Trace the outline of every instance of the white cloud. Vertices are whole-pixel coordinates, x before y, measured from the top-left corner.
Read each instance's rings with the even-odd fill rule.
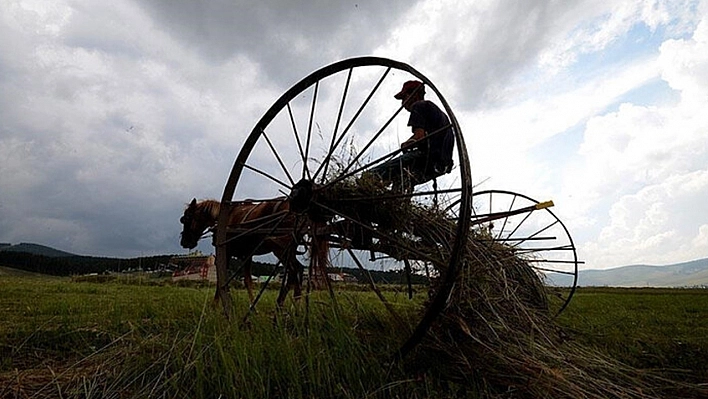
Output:
[[[698,233],[691,243],[694,248],[703,248],[708,247],[708,224],[703,224],[698,228]]]
[[[691,260],[708,255],[708,248],[704,245],[706,231],[704,222],[708,219],[708,210],[703,205],[708,194],[708,169],[669,178],[659,183],[645,187],[635,193],[621,196],[611,207],[609,211],[610,222],[602,228],[596,240],[584,244],[581,248],[581,253],[594,261],[588,267],[606,267],[640,263],[659,264]]]
[[[626,34],[639,23],[644,24],[652,32],[662,26],[674,34],[682,34],[694,21],[693,7],[694,1],[690,0],[654,0],[630,1],[598,2],[582,2],[567,10],[564,22],[573,24],[569,28],[555,30],[561,34],[554,37],[551,45],[542,51],[539,58],[541,66],[548,68],[555,72],[576,62],[581,55],[601,51]]]
[[[650,263],[672,262],[708,256],[708,247],[702,245],[702,227],[708,220],[703,204],[707,195],[708,155],[705,134],[708,129],[708,114],[702,112],[708,105],[708,87],[706,80],[708,57],[704,18],[691,39],[669,40],[662,45],[659,60],[663,77],[671,87],[681,91],[681,101],[674,106],[646,107],[623,104],[618,111],[593,118],[587,124],[581,152],[585,159],[584,174],[569,185],[572,189],[585,193],[582,203],[576,205],[586,212],[600,212],[606,206],[610,206],[608,226],[596,226],[601,231],[598,239],[585,244],[586,255],[594,260],[590,266],[599,267],[643,262]]]
[[[462,114],[460,118],[464,125],[471,128],[466,131],[472,147],[473,159],[473,167],[480,176],[491,176],[502,184],[516,184],[522,189],[528,189],[539,183],[540,177],[526,176],[520,179],[518,174],[524,171],[533,171],[537,173],[538,169],[521,167],[518,162],[533,162],[532,158],[515,157],[514,154],[523,154],[533,147],[541,145],[550,138],[567,130],[601,112],[627,91],[640,86],[659,74],[654,62],[641,62],[622,70],[618,70],[614,78],[593,80],[574,90],[553,96],[543,96],[501,109]],[[548,154],[552,157],[557,154]]]
[[[620,249],[623,256],[615,258],[605,256],[610,250],[592,250],[605,223],[609,223],[608,211],[612,205],[648,186],[659,185],[667,179],[700,171],[706,160],[704,133],[707,128],[701,100],[707,92],[697,80],[704,79],[702,58],[708,53],[700,43],[704,24],[698,25],[692,39],[668,40],[661,48],[651,47],[626,59],[621,56],[595,64],[601,67],[585,71],[579,63],[590,57],[605,57],[602,52],[642,24],[650,31],[681,37],[693,28],[702,14],[696,12],[695,2],[628,1],[610,3],[578,2],[556,7],[531,6],[518,14],[513,10],[500,17],[496,12],[503,8],[503,2],[465,7],[437,7],[424,2],[412,11],[384,49],[421,62],[442,80],[443,93],[452,95],[457,115],[468,138],[475,182],[491,177],[484,187],[516,190],[543,199],[551,195],[562,208],[554,211],[564,217],[588,250],[583,254],[590,267],[607,267],[610,260],[632,262],[640,256],[671,260],[656,251],[667,249],[665,243],[691,239],[686,231],[663,231],[656,217],[643,220],[627,239],[634,245]],[[682,104],[663,101],[653,105],[616,104],[625,94],[657,81],[659,76],[682,93]],[[586,126],[578,157],[573,146],[551,146],[544,152],[543,146],[577,126]],[[448,25],[457,26],[466,20],[467,34],[444,36]],[[683,247],[684,252],[670,251],[674,259],[697,253]],[[656,214],[657,208],[648,202],[641,202],[647,212]],[[506,32],[501,42],[496,42],[490,33]],[[555,154],[556,147],[567,154]]]
[[[490,188],[510,189],[557,202],[557,210],[584,249],[580,256],[597,268],[642,257],[671,260],[708,255],[701,250],[708,220],[690,209],[705,192],[702,177],[708,160],[705,142],[708,68],[706,42],[706,2],[663,0],[600,2],[590,0],[517,2],[508,0],[460,1],[261,2],[256,5],[237,2],[116,1],[112,2],[7,0],[0,4],[0,190],[0,241],[37,241],[81,253],[133,256],[150,252],[177,251],[178,215],[190,197],[219,197],[229,171],[246,135],[270,104],[292,84],[316,68],[345,57],[373,54],[408,62],[434,81],[455,110],[468,140],[475,179],[491,176]],[[624,96],[660,79],[681,95],[679,103],[668,101],[633,103]],[[609,241],[625,242],[621,256]]]
[[[701,109],[707,101],[705,97],[708,90],[708,18],[704,18],[698,25],[691,39],[685,40],[669,40],[661,45],[661,59],[663,70],[662,76],[673,88],[682,91],[683,105],[690,116]]]

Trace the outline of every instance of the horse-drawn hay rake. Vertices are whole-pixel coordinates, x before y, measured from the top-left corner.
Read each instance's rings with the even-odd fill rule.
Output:
[[[232,255],[246,260],[256,256],[276,256],[271,278],[284,268],[286,277],[280,294],[301,283],[302,270],[297,270],[304,262],[309,286],[319,281],[336,298],[339,286],[328,281],[327,269],[348,267],[359,269],[387,312],[399,319],[397,307],[378,289],[368,270],[399,270],[410,280],[411,276],[425,276],[430,283],[428,300],[409,301],[421,315],[401,339],[399,352],[402,356],[418,343],[446,305],[471,240],[488,245],[503,245],[516,257],[524,258],[545,281],[551,280],[557,288],[549,289],[551,312],[558,313],[566,307],[576,289],[578,260],[574,244],[565,226],[549,209],[551,202],[540,203],[527,196],[507,191],[490,190],[473,192],[469,162],[463,135],[453,112],[446,100],[430,80],[409,65],[384,58],[364,57],[344,60],[319,69],[296,84],[279,98],[255,125],[237,157],[224,190],[212,238],[216,247],[217,293],[227,315],[235,313],[228,286],[236,273],[228,270]],[[455,138],[453,171],[409,190],[385,187],[366,173],[368,169],[400,153],[399,145],[411,132],[393,123],[404,110],[393,97],[402,82],[413,79],[421,80],[428,90],[427,97],[443,107],[449,117]],[[279,204],[276,211],[259,212],[257,204]],[[260,296],[251,299],[251,309],[243,310],[245,315],[255,308]],[[238,209],[242,216],[233,218]]]

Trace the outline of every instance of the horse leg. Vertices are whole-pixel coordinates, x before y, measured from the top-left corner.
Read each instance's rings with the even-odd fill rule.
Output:
[[[276,303],[278,308],[282,308],[288,293],[289,289],[290,281],[290,276],[289,267],[286,262],[285,269],[283,273],[283,277],[280,288]]]
[[[294,287],[294,299],[299,299],[301,295],[301,290],[302,272],[297,273],[297,265],[299,265],[302,270],[302,266],[298,261],[295,255],[295,249],[289,239],[285,241],[281,239],[277,241],[273,240],[274,247],[273,252],[284,266],[284,279],[282,282],[280,292],[277,301],[278,307],[282,306],[290,289]]]
[[[296,249],[293,245],[293,242],[289,242],[286,248],[281,252],[283,263],[288,266],[286,267],[288,290],[293,289],[293,297],[294,301],[298,301],[302,296],[302,286],[304,266],[299,262],[296,256]]]
[[[292,288],[293,292],[293,297],[294,301],[299,301],[302,296],[303,265],[293,256],[286,265],[287,265],[284,272],[285,279],[282,283],[279,295],[277,301],[279,307],[283,305],[288,293]]]
[[[302,283],[304,271],[304,266],[293,256],[291,260],[292,264],[290,274],[291,272],[291,281],[290,283],[294,293],[294,300],[297,301],[302,297]]]
[[[230,254],[226,250],[224,254],[227,260],[224,265],[223,262],[218,262],[219,258],[217,258],[215,262],[215,266],[217,273],[217,281],[215,293],[213,303],[215,305],[222,301],[224,295],[224,291],[228,291],[228,286],[223,286],[227,274],[226,270],[228,267],[228,261]]]
[[[217,279],[216,290],[214,298],[214,305],[218,305],[219,301],[222,304],[225,316],[228,319],[232,317],[232,302],[229,290],[228,267],[231,256],[231,252],[227,248],[220,246],[216,246],[216,260],[215,264],[217,275]]]
[[[246,287],[248,294],[250,303],[253,304],[254,300],[253,284],[252,275],[252,258],[249,257],[243,260],[243,264],[244,284]]]

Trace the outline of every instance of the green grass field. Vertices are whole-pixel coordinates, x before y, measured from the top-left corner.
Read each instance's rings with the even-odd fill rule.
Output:
[[[703,289],[599,288],[580,288],[566,312],[560,316],[559,322],[572,338],[591,346],[599,348],[626,363],[639,368],[656,368],[675,371],[677,376],[708,383],[708,290]]]
[[[305,303],[291,304],[274,318],[274,292],[267,292],[260,310],[245,324],[224,319],[219,308],[212,306],[213,289],[155,284],[153,280],[136,278],[97,283],[3,273],[0,278],[0,397],[93,397],[97,398],[166,397],[203,398],[230,397],[256,398],[271,397],[404,397],[409,398],[478,397],[480,390],[474,392],[432,376],[409,372],[390,360],[390,355],[406,334],[370,292],[345,291],[338,295],[338,307],[332,307],[326,293],[313,294],[308,303],[311,312],[305,312]],[[696,290],[581,289],[558,322],[569,339],[601,350],[634,367],[660,369],[685,381],[708,382],[708,292]],[[391,301],[408,321],[416,321],[415,308],[400,293],[388,292]],[[243,315],[246,308],[245,292],[235,291],[236,303]]]

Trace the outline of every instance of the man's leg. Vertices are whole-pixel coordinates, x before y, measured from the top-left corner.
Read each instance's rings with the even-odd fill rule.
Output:
[[[397,182],[399,185],[403,182],[411,179],[411,173],[415,174],[419,170],[423,170],[426,159],[423,153],[419,151],[409,151],[384,163],[370,169],[369,171],[377,176],[387,184],[393,182],[395,187]]]

